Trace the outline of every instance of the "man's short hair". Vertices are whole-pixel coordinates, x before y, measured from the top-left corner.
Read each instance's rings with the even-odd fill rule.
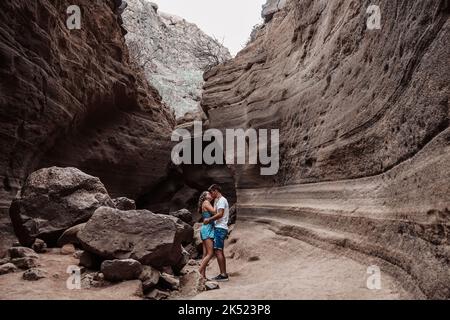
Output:
[[[220,193],[222,193],[221,187],[219,185],[215,184],[211,185],[208,189],[209,192],[218,191]]]

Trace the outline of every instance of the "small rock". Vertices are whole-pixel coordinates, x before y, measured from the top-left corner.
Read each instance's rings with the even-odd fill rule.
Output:
[[[167,299],[170,295],[170,293],[163,291],[162,291],[158,289],[154,289],[149,293],[145,295],[145,298],[151,300],[162,300]]]
[[[33,250],[38,253],[45,253],[47,250],[47,244],[42,240],[37,238],[33,244],[32,247]]]
[[[29,257],[24,257],[22,258],[17,258],[11,259],[11,263],[12,263],[17,267],[21,269],[26,270],[32,268],[38,267],[37,258]]]
[[[124,259],[122,260],[106,260],[102,262],[101,267],[101,271],[104,275],[105,279],[109,281],[114,281],[133,280],[138,279],[143,269],[141,263],[135,260],[131,259]]]
[[[80,258],[84,251],[82,250],[77,250],[72,256],[77,259],[81,259]]]
[[[7,263],[11,260],[8,258],[2,258],[4,259],[0,259],[0,265],[2,265]]]
[[[100,272],[96,272],[95,274],[94,272],[93,279],[93,280],[98,281],[104,281],[105,279],[104,274]]]
[[[160,272],[152,267],[150,266],[143,266],[143,270],[140,275],[139,278],[142,282],[143,286],[143,291],[146,292],[153,288],[158,284],[160,276]]]
[[[25,247],[13,247],[9,249],[9,256],[12,258],[22,258],[27,257],[38,258],[38,255],[33,249]]]
[[[20,247],[23,246],[19,243],[21,242],[17,242],[17,241],[13,243],[12,246],[13,247]]]
[[[205,288],[207,291],[220,289],[220,287],[218,283],[210,281],[206,281],[208,282],[205,282]]]
[[[180,287],[180,280],[176,277],[172,275],[166,273],[162,273],[160,277],[160,281],[159,283],[165,288],[172,290],[178,290]]]
[[[61,248],[60,253],[63,255],[73,255],[75,253],[76,249],[74,245],[69,243],[70,244],[66,244]]]
[[[104,275],[100,272],[88,272],[81,275],[81,288],[85,289],[94,288],[101,288],[112,284],[104,279]]]
[[[9,274],[7,273],[12,273],[18,270],[18,268],[12,263],[7,263],[0,266],[0,275]]]
[[[44,271],[40,269],[34,268],[28,270],[23,273],[23,279],[29,281],[36,281],[47,277],[47,273]]]
[[[69,228],[65,231],[63,233],[59,238],[57,241],[57,246],[62,247],[67,244],[79,245],[80,243],[78,239],[78,233],[85,227],[86,223],[82,223]]]
[[[118,197],[120,198],[113,199],[114,204],[116,208],[123,211],[136,210],[136,205],[134,200],[126,198],[127,197]]]
[[[198,260],[191,259],[188,261],[188,265],[191,266],[195,266],[199,264],[197,261]]]

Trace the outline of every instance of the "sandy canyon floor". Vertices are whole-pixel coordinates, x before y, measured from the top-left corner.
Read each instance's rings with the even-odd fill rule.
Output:
[[[182,290],[172,295],[171,299],[346,299],[409,299],[414,297],[403,289],[396,280],[381,271],[381,290],[369,290],[366,285],[368,265],[360,263],[338,254],[318,248],[296,239],[276,234],[269,223],[261,223],[244,220],[237,223],[228,240],[226,252],[230,282],[220,283],[220,289],[198,293],[195,289],[196,282],[193,276],[196,266],[186,267],[188,275]],[[22,272],[0,276],[0,299],[140,299],[139,292],[140,281],[129,281],[107,287],[76,290],[67,290],[66,283],[68,276],[66,270],[69,265],[77,265],[78,259],[54,251],[40,255],[41,268],[48,272],[48,277],[34,282],[22,280]],[[218,274],[216,260],[212,260],[208,269],[208,277]]]

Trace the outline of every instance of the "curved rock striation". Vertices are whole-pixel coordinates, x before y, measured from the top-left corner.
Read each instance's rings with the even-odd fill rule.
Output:
[[[156,90],[148,85],[145,80],[131,70],[127,49],[117,17],[112,10],[113,1],[77,1],[82,13],[80,30],[69,30],[66,26],[67,8],[74,3],[65,0],[56,2],[45,0],[31,1],[1,1],[0,11],[0,134],[0,210],[5,212],[28,174],[42,167],[59,166],[64,167],[73,166],[100,178],[112,196],[124,196],[135,199],[165,176],[171,148],[170,135],[175,123],[174,115],[162,102]]]
[[[450,237],[450,170],[449,87],[450,27],[448,2],[435,0],[404,2],[380,1],[382,30],[369,30],[366,25],[370,1],[329,1],[291,0],[259,29],[256,39],[233,59],[207,73],[202,105],[210,120],[210,126],[216,128],[280,128],[280,170],[276,176],[261,177],[257,166],[235,166],[239,215],[255,219],[261,215],[273,220],[277,232],[298,237],[318,245],[327,245],[329,249],[345,248],[358,253],[368,261],[376,257],[420,296],[445,299],[450,297]]]

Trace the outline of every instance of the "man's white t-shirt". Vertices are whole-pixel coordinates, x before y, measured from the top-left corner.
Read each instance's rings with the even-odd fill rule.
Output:
[[[224,209],[224,214],[222,218],[215,221],[215,227],[218,228],[222,228],[228,230],[229,210],[229,206],[228,202],[226,198],[222,196],[222,197],[215,202],[215,209],[217,213],[220,209]]]

